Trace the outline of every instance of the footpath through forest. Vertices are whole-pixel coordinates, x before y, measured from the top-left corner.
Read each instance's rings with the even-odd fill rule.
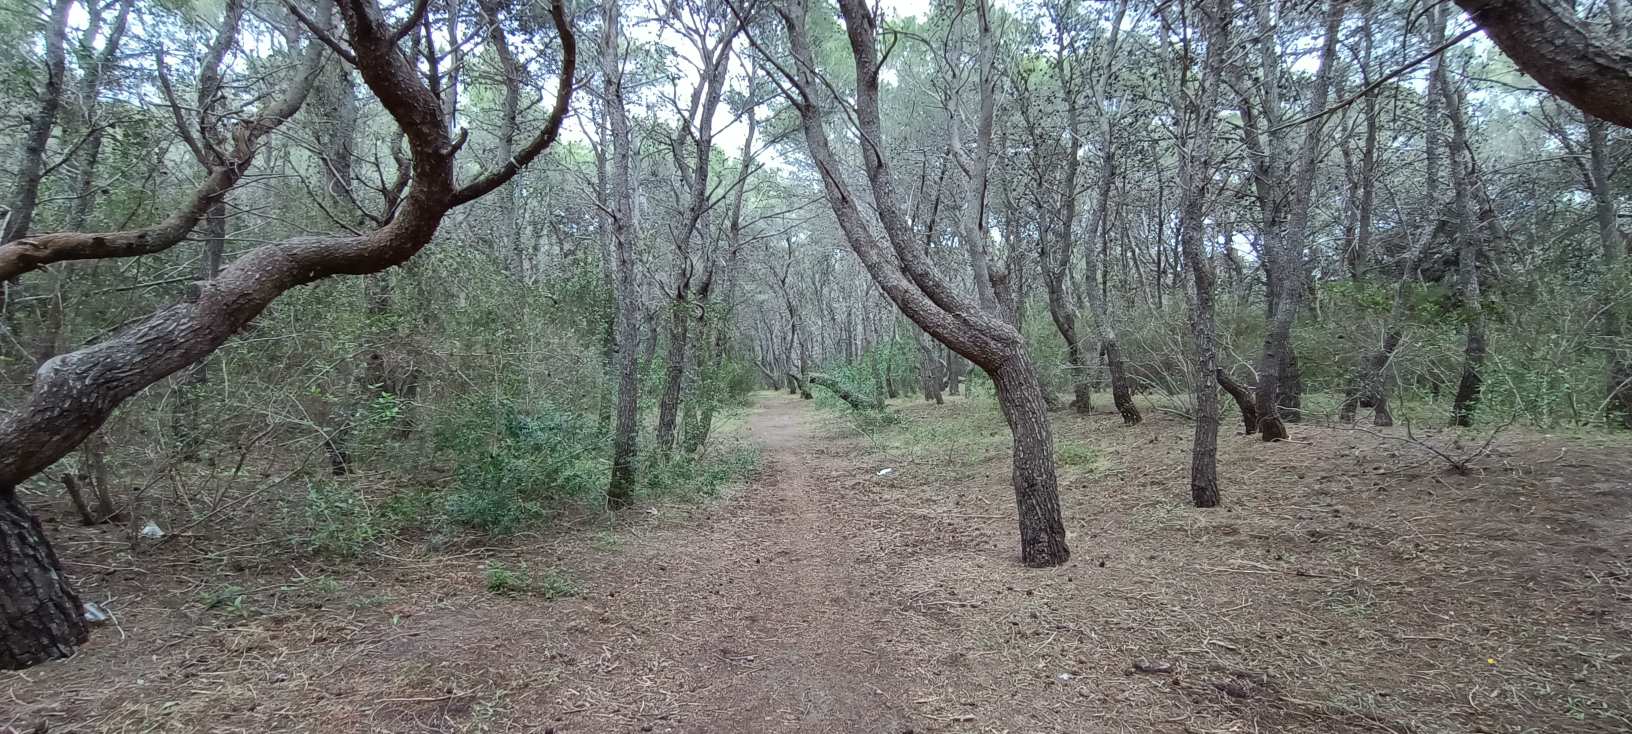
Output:
[[[1025,570],[1016,562],[1005,431],[993,405],[977,400],[896,406],[904,423],[871,433],[788,395],[760,395],[744,432],[763,449],[760,474],[728,497],[700,506],[638,508],[607,530],[524,537],[505,547],[406,553],[327,573],[270,564],[223,601],[202,605],[181,561],[154,561],[104,588],[120,618],[73,659],[0,679],[0,729],[65,731],[560,732],[1283,732],[1618,731],[1632,726],[1626,680],[1632,655],[1632,487],[1625,445],[1529,435],[1501,441],[1472,476],[1454,476],[1394,443],[1361,433],[1305,428],[1301,443],[1272,445],[1226,436],[1221,461],[1227,508],[1207,511],[1184,506],[1189,422],[1161,414],[1128,429],[1112,414],[1057,415],[1062,495],[1075,558],[1061,569]],[[483,569],[496,562],[572,579],[552,594],[495,595]]]

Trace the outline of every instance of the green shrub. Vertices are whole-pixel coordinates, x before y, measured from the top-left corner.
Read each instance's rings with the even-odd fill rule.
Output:
[[[309,483],[304,509],[308,534],[304,542],[308,549],[323,555],[345,558],[356,557],[377,540],[380,532],[375,511],[363,496],[350,487],[330,481]]]
[[[448,491],[444,505],[446,517],[454,524],[494,534],[510,534],[549,516],[552,510],[570,502],[593,503],[603,498],[610,467],[606,454],[606,442],[592,418],[546,405],[526,414],[508,402],[467,404],[437,431],[438,446],[456,462],[453,485]]]
[[[642,482],[642,494],[648,497],[658,497],[691,501],[716,497],[727,485],[748,477],[759,463],[759,448],[747,443],[736,443],[696,455],[675,454],[665,458],[650,454],[641,462]]]
[[[484,571],[486,588],[491,593],[508,596],[534,595],[552,599],[574,596],[581,592],[579,584],[567,574],[555,568],[547,569],[535,578],[524,563],[512,569],[501,562],[489,562]]]

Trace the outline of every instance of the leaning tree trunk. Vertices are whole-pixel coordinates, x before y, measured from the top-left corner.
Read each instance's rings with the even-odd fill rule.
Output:
[[[55,358],[37,370],[30,395],[0,423],[0,651],[0,667],[18,667],[69,654],[85,637],[79,606],[41,528],[19,501],[14,487],[54,464],[102,426],[121,403],[214,351],[257,318],[281,293],[332,276],[369,274],[407,262],[428,244],[448,212],[500,186],[554,142],[573,90],[575,49],[563,2],[555,0],[550,11],[561,42],[561,72],[552,110],[540,135],[506,164],[461,186],[456,183],[455,145],[436,97],[396,44],[402,37],[386,25],[374,3],[341,4],[346,39],[334,45],[352,48],[350,59],[411,144],[412,181],[405,202],[390,222],[362,235],[293,238],[259,247],[236,259],[195,298],[166,307],[95,344]],[[0,245],[11,257],[0,257],[12,275],[65,259],[135,256],[132,246],[147,241],[128,233],[61,232]],[[171,219],[191,224],[198,197]],[[323,54],[312,41],[305,69],[315,69]],[[233,137],[240,147],[252,144],[254,130]],[[224,170],[235,176],[241,169],[231,165]],[[158,238],[162,249],[175,243]]]
[[[1028,355],[1021,351],[1008,360],[997,371],[987,371],[993,382],[999,404],[1012,433],[1013,461],[1011,480],[1020,519],[1022,561],[1029,566],[1057,565],[1069,556],[1058,497],[1051,428],[1038,374]]]
[[[807,376],[810,384],[823,387],[832,392],[856,411],[875,411],[883,409],[883,403],[875,398],[869,398],[830,376],[817,373]]]
[[[1258,424],[1256,410],[1252,397],[1252,393],[1242,385],[1231,378],[1221,367],[1215,370],[1218,384],[1232,397],[1242,417],[1244,435],[1252,435],[1257,429]]]
[[[88,630],[82,616],[80,601],[60,569],[60,565],[39,521],[22,504],[13,487],[0,487],[0,669],[18,670],[53,659],[65,658],[88,639]]]
[[[825,195],[846,240],[882,291],[918,326],[983,369],[991,378],[1014,441],[1012,478],[1021,540],[1021,561],[1029,567],[1059,566],[1070,559],[1058,500],[1052,438],[1039,378],[1018,329],[954,288],[937,271],[903,209],[884,152],[887,148],[880,112],[878,21],[865,0],[841,0],[840,5],[856,72],[855,109],[862,163],[872,190],[874,208],[894,257],[880,243],[848,182],[838,175],[841,166],[826,132],[812,47],[807,27],[808,15],[802,3],[775,8],[786,30],[794,62],[784,72],[785,97],[798,112],[807,147],[821,178]],[[983,34],[991,34],[989,5],[983,1],[975,3]]]

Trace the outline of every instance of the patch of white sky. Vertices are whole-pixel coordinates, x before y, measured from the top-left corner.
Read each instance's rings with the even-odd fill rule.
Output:
[[[630,100],[631,107],[644,107],[649,114],[672,117],[678,115],[669,99],[687,100],[700,81],[702,61],[693,43],[671,28],[654,20],[655,13],[649,5],[626,6],[625,31],[628,42],[644,46],[659,46],[670,59],[665,68],[672,78],[638,91],[639,98]],[[740,155],[746,138],[747,121],[723,103],[716,112],[714,120],[714,145],[732,158]],[[930,12],[931,0],[880,0],[885,19],[924,18]],[[564,127],[563,138],[586,144],[594,136],[593,125],[586,114],[580,114],[574,122]],[[746,85],[740,56],[732,62],[731,85],[740,91]],[[772,167],[785,170],[790,166],[773,151],[765,150],[759,154],[762,162]],[[748,52],[748,43],[739,37],[735,44],[739,54]],[[768,114],[762,109],[755,112],[762,123]],[[889,83],[891,74],[887,68],[883,74]]]

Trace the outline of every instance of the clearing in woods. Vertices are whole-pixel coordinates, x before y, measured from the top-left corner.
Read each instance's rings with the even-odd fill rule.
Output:
[[[636,512],[613,533],[588,531],[455,554],[388,557],[315,585],[305,569],[264,570],[204,612],[162,562],[120,573],[68,559],[94,599],[111,596],[119,618],[71,660],[3,677],[0,729],[253,731],[808,732],[1623,731],[1632,726],[1626,681],[1632,674],[1632,499],[1625,445],[1600,438],[1504,437],[1471,476],[1448,474],[1402,445],[1363,433],[1305,428],[1306,443],[1275,445],[1225,435],[1220,463],[1227,509],[1186,508],[1189,423],[1160,414],[1128,429],[1113,415],[1056,416],[1066,517],[1075,559],[1058,569],[1024,570],[1016,563],[1005,429],[988,401],[900,406],[903,424],[869,432],[790,396],[760,394],[747,431],[764,449],[761,475],[727,499],[689,511]],[[494,595],[484,586],[484,562],[570,572],[553,594]]]

